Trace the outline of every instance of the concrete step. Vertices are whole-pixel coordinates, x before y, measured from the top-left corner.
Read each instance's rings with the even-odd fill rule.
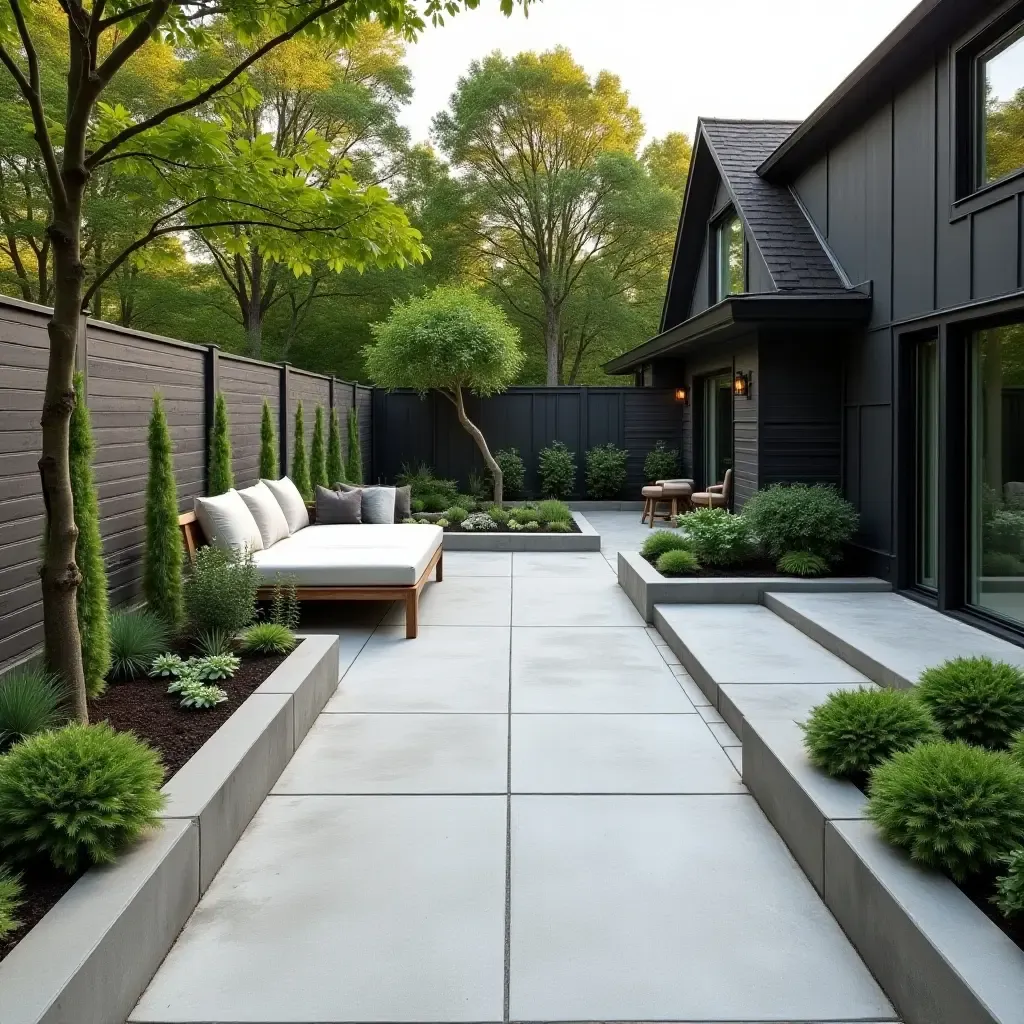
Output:
[[[870,685],[870,679],[762,605],[658,605],[654,610],[654,624],[691,676],[736,734],[742,738],[743,720],[750,717],[800,720],[835,689]]]
[[[985,656],[1024,667],[1024,649],[904,597],[894,594],[774,594],[765,594],[765,606],[806,636],[880,685],[906,689],[916,684],[922,671],[954,657]]]

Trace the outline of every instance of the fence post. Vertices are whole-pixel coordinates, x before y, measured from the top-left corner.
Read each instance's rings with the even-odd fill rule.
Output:
[[[219,347],[214,344],[206,345],[204,364],[204,490],[208,495],[210,488],[210,440],[212,436],[216,399],[219,388]]]
[[[84,398],[87,404],[89,391],[88,386],[89,381],[88,370],[88,343],[87,322],[90,314],[89,310],[83,310],[79,318],[75,352],[75,369],[83,375],[83,392]]]
[[[328,417],[335,406],[335,386],[336,382],[335,378],[332,374],[329,378],[329,394]]]
[[[280,451],[279,456],[281,477],[288,475],[288,447],[289,425],[288,421],[289,395],[290,363],[286,361],[280,364],[279,403],[279,431]]]

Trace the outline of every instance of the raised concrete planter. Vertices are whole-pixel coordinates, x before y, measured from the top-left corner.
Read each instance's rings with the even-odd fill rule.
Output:
[[[221,864],[282,772],[308,728],[337,683],[338,665],[337,636],[309,636],[179,771],[164,789],[168,797],[161,827],[112,865],[88,871],[0,964],[0,1020],[5,1024],[120,1024],[132,1010]]]
[[[689,578],[667,578],[637,552],[618,552],[618,577],[620,585],[648,624],[654,621],[654,606],[658,604],[765,604],[765,595],[776,592],[821,593],[891,592],[891,583],[875,578],[854,578],[794,579],[781,577]]]
[[[644,501],[626,500],[581,500],[567,502],[573,510],[585,512],[619,512],[623,511],[642,512],[644,507]]]
[[[558,552],[601,551],[601,537],[581,513],[573,511],[573,517],[581,532],[569,534],[514,532],[462,533],[444,533],[443,549],[453,551],[515,551]]]

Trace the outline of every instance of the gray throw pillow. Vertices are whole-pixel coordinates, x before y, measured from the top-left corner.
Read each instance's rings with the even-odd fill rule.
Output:
[[[391,524],[395,523],[396,487],[364,487],[361,492],[362,500],[362,522],[369,524]]]
[[[411,517],[411,486],[405,486],[396,488],[394,518],[395,522],[401,522],[407,518]]]
[[[316,520],[318,525],[349,525],[362,523],[362,502],[363,494],[361,490],[345,492],[333,491],[318,485],[316,489]]]

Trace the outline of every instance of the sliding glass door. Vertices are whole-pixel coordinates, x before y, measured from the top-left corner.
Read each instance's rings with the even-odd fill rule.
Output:
[[[931,590],[938,589],[939,431],[939,387],[938,344],[935,339],[918,343],[915,347],[914,373],[916,398],[915,441],[916,484],[915,489],[916,525],[915,581],[918,586]]]
[[[703,417],[705,484],[709,486],[724,481],[725,472],[733,466],[733,441],[732,374],[721,374],[705,378],[703,399],[704,413]]]

